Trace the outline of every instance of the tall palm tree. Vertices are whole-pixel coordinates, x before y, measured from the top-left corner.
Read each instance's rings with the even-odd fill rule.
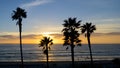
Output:
[[[19,7],[14,11],[13,12],[12,19],[15,20],[17,20],[16,26],[17,24],[19,27],[20,40],[20,46],[21,58],[21,63],[23,68],[23,59],[22,46],[22,39],[21,35],[22,29],[22,19],[27,17],[25,10]]]
[[[47,63],[47,68],[49,68],[48,61],[49,60],[48,51],[50,49],[50,45],[54,44],[53,43],[53,41],[54,40],[50,39],[50,37],[43,37],[43,39],[41,39],[39,46],[40,44],[40,48],[42,45],[44,52],[42,52],[46,55]]]
[[[81,20],[80,21],[76,21],[76,18],[68,18],[68,20],[64,20],[65,23],[63,25],[64,27],[62,31],[64,36],[64,44],[62,45],[70,45],[71,49],[71,54],[72,64],[72,68],[74,68],[74,49],[75,45],[81,45],[80,41],[81,43],[81,40],[79,40],[79,36],[80,34],[78,30],[80,28],[80,24]],[[68,47],[67,46],[67,48],[68,48]]]
[[[91,48],[90,37],[92,33],[96,30],[96,26],[94,25],[91,24],[93,23],[86,23],[85,25],[84,23],[82,27],[81,25],[81,32],[84,33],[85,33],[85,37],[87,37],[89,50],[90,52],[91,64],[92,68],[93,68],[93,63],[92,52]]]

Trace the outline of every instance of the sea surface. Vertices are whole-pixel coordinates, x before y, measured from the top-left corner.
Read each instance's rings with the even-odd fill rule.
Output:
[[[96,60],[113,60],[115,58],[120,58],[120,44],[92,44],[93,59]],[[40,45],[32,44],[24,44],[23,47],[23,53],[24,61],[27,62],[31,62],[46,61],[46,56],[47,55],[43,54],[43,51],[41,47],[38,46]],[[20,51],[19,46],[20,48],[19,44],[0,44],[0,62],[5,62],[3,61],[12,62],[10,61],[15,62],[13,61],[17,62],[18,61],[19,63],[20,59]],[[53,45],[52,44],[51,49],[49,52],[49,61],[71,61],[71,55],[70,46],[67,51],[66,49],[66,46],[64,46],[60,44],[55,44],[57,45]],[[74,58],[75,56],[75,61],[88,61],[90,60],[89,53],[88,45],[86,44],[85,44],[81,46],[75,46],[74,51],[75,49],[74,56],[75,54]]]

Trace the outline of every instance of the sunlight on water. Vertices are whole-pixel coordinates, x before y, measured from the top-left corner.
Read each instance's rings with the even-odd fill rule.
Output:
[[[118,44],[114,45],[109,45],[103,44],[105,45],[101,44],[103,45],[96,45],[92,46],[93,58],[95,60],[111,60],[115,58],[119,58],[120,56],[120,46],[119,44],[117,45]],[[28,62],[31,61],[29,62],[37,61],[35,62],[41,61],[45,61],[46,63],[46,55],[43,54],[42,48],[39,47],[39,45],[28,44],[24,44],[26,45],[23,45],[23,51],[24,61]],[[20,58],[19,45],[15,45],[14,43],[14,45],[10,44],[11,45],[5,44],[7,45],[0,44],[0,59],[1,63],[3,61],[20,61]],[[71,54],[70,47],[67,51],[66,49],[67,48],[61,45],[53,45],[52,47],[51,45],[51,50],[49,52],[49,61],[71,61]],[[75,47],[75,61],[86,61],[90,60],[88,46],[86,45],[84,45],[80,47]]]

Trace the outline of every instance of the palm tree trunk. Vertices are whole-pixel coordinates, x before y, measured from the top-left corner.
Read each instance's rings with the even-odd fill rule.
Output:
[[[21,59],[21,67],[24,68],[23,65],[23,58],[22,45],[22,38],[21,34],[22,30],[22,25],[19,19],[19,28],[20,40],[20,47]]]
[[[74,68],[74,46],[72,42],[71,47],[71,54],[72,64],[72,68]]]
[[[90,53],[91,63],[91,68],[95,67],[93,65],[93,63],[92,53],[90,41],[90,37],[88,36],[87,36],[89,49]]]
[[[47,63],[47,68],[49,68],[48,59],[49,61],[48,52],[48,47],[46,43],[47,55],[46,53]]]

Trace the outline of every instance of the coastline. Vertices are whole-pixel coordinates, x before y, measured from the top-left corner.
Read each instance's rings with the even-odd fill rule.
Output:
[[[112,60],[100,60],[98,61],[94,61],[94,67],[97,68],[118,68],[118,64],[117,66]],[[50,61],[49,64],[49,68],[71,68],[71,61]],[[27,68],[45,68],[46,66],[46,62],[24,62],[24,67]],[[20,62],[0,62],[0,68],[19,68],[21,64]],[[90,61],[75,61],[75,68],[82,68],[80,67],[86,68],[90,68]]]

